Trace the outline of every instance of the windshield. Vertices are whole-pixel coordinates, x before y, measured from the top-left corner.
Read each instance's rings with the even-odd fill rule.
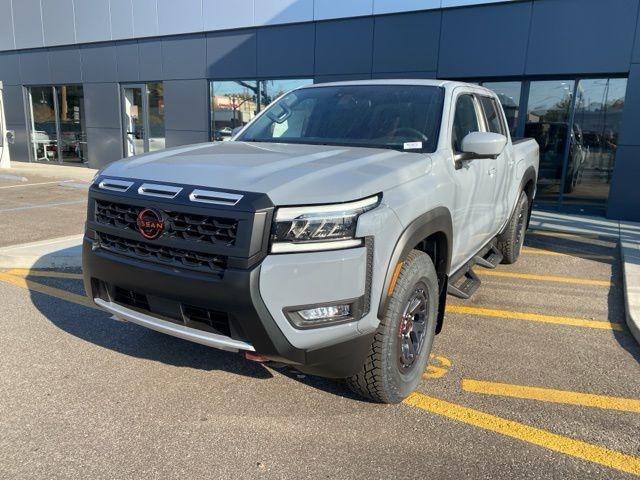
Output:
[[[296,143],[397,149],[405,151],[433,152],[436,148],[445,91],[441,87],[397,85],[349,85],[306,88],[296,90],[286,95],[269,107],[258,119],[248,126],[246,130],[237,140],[251,142]]]

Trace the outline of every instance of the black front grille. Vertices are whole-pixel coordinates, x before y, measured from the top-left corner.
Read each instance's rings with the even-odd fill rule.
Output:
[[[189,241],[196,241],[231,247],[235,245],[238,231],[238,221],[234,219],[185,213],[168,210],[159,210],[164,214],[166,225],[166,235],[171,238]],[[133,231],[137,231],[136,220],[143,207],[101,200],[95,200],[95,220],[100,224]]]
[[[101,248],[116,253],[143,260],[172,266],[222,275],[223,272],[227,265],[227,260],[225,256],[191,251],[187,250],[163,246],[157,244],[128,239],[119,236],[97,232],[97,239]]]

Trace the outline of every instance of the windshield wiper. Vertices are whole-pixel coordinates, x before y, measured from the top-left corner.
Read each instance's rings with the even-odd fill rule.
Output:
[[[356,142],[351,143],[314,141],[302,141],[291,139],[281,138],[283,139],[240,139],[240,141],[262,143],[296,144],[307,145],[332,146],[343,147],[369,148],[374,149],[387,149],[400,151],[401,152],[405,152],[401,146],[397,146],[382,144],[356,143]]]

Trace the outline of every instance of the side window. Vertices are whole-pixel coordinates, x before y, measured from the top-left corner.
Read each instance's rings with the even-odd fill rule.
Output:
[[[454,120],[452,132],[452,147],[454,152],[458,153],[462,151],[461,147],[463,138],[470,133],[480,131],[479,124],[476,112],[474,99],[472,95],[465,94],[458,97],[456,104]]]
[[[487,125],[490,132],[499,134],[506,135],[501,119],[501,113],[500,109],[493,98],[489,97],[481,96],[480,101],[482,107],[487,121]]]

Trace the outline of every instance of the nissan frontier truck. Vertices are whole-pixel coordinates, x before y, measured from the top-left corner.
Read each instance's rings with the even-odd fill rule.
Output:
[[[535,193],[540,151],[535,140],[512,139],[499,98],[487,88],[459,82],[432,80],[370,80],[312,85],[284,94],[226,142],[180,146],[111,163],[95,177],[89,192],[87,225],[83,245],[83,268],[86,292],[96,304],[120,319],[214,348],[243,353],[250,359],[289,365],[304,373],[345,380],[356,393],[377,402],[398,403],[415,389],[425,369],[435,335],[442,330],[447,294],[467,299],[481,283],[471,267],[516,262],[521,250]]]

